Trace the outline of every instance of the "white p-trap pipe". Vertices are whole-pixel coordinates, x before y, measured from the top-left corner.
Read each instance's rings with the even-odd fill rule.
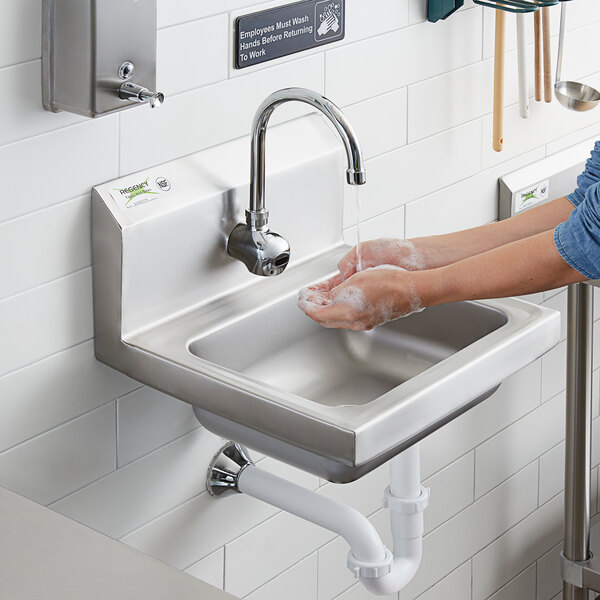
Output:
[[[428,503],[429,492],[420,485],[418,444],[391,460],[391,482],[385,493],[384,505],[391,510],[391,524],[394,547],[393,554],[386,548],[372,524],[357,510],[308,490],[262,470],[253,465],[246,466],[238,475],[238,490],[325,528],[343,537],[349,543],[348,568],[358,577],[368,590],[376,594],[388,594],[400,591],[413,578],[421,561],[423,526],[423,511]]]
[[[392,594],[401,590],[413,579],[420,565],[422,554],[422,540],[424,531],[423,512],[429,503],[429,490],[420,485],[420,455],[418,443],[390,461],[391,480],[390,485],[385,492],[384,505],[391,510],[391,524],[393,544],[393,563],[390,571],[385,575],[375,578],[362,577],[361,582],[372,593],[381,595]]]

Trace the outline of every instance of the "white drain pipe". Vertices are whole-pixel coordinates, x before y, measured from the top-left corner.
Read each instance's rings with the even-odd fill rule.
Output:
[[[349,544],[357,560],[375,564],[385,563],[388,558],[379,536],[372,524],[357,510],[301,487],[256,467],[248,467],[240,474],[238,485],[241,492],[254,497],[327,529],[343,537]]]
[[[424,530],[423,512],[429,501],[429,490],[420,485],[420,456],[418,443],[390,461],[391,470],[390,485],[385,491],[384,506],[390,509],[393,546],[393,564],[389,573],[383,576],[374,578],[362,577],[361,581],[366,588],[373,593],[381,595],[392,594],[401,590],[413,579],[420,565],[422,554],[422,542]]]
[[[420,484],[420,464],[419,449],[417,444],[391,460],[391,484],[385,491],[384,506],[390,509],[393,541],[393,553],[386,548],[372,524],[357,510],[308,490],[262,470],[250,462],[243,464],[238,472],[232,473],[214,463],[209,470],[209,490],[219,496],[225,488],[249,495],[325,528],[343,537],[349,543],[348,567],[370,592],[381,595],[396,593],[405,587],[414,576],[420,564],[422,552],[423,514],[429,499],[429,491]],[[240,456],[247,456],[244,450],[237,446]]]

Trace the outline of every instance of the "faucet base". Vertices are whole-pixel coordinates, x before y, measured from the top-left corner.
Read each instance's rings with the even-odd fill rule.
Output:
[[[254,228],[248,224],[239,223],[232,231],[227,242],[227,251],[230,256],[244,263],[248,270],[255,275],[264,276],[275,276],[281,274],[288,265],[290,258],[290,245],[283,237],[272,231],[266,225],[260,229]]]
[[[366,183],[366,175],[362,152],[355,133],[345,116],[337,106],[317,92],[302,88],[286,88],[273,93],[261,104],[255,116],[252,127],[251,157],[250,205],[246,213],[247,228],[240,224],[231,232],[228,243],[228,251],[229,255],[243,262],[251,273],[262,276],[276,276],[283,272],[289,260],[289,246],[281,236],[270,231],[268,227],[268,212],[265,208],[265,154],[267,127],[273,111],[282,104],[293,101],[306,103],[319,110],[333,125],[341,139],[347,154],[348,166],[346,173],[347,182],[352,185],[362,185]]]

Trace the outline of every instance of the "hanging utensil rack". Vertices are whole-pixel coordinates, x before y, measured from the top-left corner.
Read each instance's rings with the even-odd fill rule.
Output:
[[[519,17],[526,13],[537,12],[540,8],[547,10],[549,6],[558,4],[559,0],[473,0],[476,4],[496,10],[495,35],[494,82],[493,123],[493,134],[492,147],[497,152],[503,151],[504,141],[503,137],[504,119],[504,73],[505,51],[505,16],[506,12],[515,14]],[[520,113],[522,117],[526,118],[528,114],[528,94],[523,54],[523,38],[522,23],[518,22],[518,29],[521,43],[519,71],[520,93]],[[546,51],[549,60],[549,42]]]
[[[540,8],[549,7],[558,4],[560,0],[472,0],[477,4],[506,12],[518,14],[523,13],[535,12]]]

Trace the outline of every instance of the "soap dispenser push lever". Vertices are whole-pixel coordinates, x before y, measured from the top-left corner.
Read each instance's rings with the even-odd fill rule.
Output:
[[[254,119],[252,129],[251,152],[250,205],[246,213],[246,223],[240,223],[231,232],[228,240],[227,249],[229,255],[244,263],[251,273],[261,276],[273,276],[281,274],[287,266],[290,258],[290,246],[283,237],[269,229],[268,222],[269,214],[265,207],[265,151],[267,127],[273,111],[282,104],[291,101],[305,102],[316,108],[329,119],[341,137],[347,155],[348,165],[346,172],[347,182],[351,185],[363,185],[366,181],[366,174],[362,152],[355,132],[341,110],[332,102],[316,92],[302,88],[287,88],[278,91],[267,97],[259,108]]]
[[[119,67],[119,77],[124,81],[121,85],[118,92],[120,99],[143,103],[148,103],[152,109],[161,106],[164,101],[164,94],[161,92],[153,92],[142,86],[133,83],[130,79],[132,76],[135,68],[133,62],[127,61]]]

